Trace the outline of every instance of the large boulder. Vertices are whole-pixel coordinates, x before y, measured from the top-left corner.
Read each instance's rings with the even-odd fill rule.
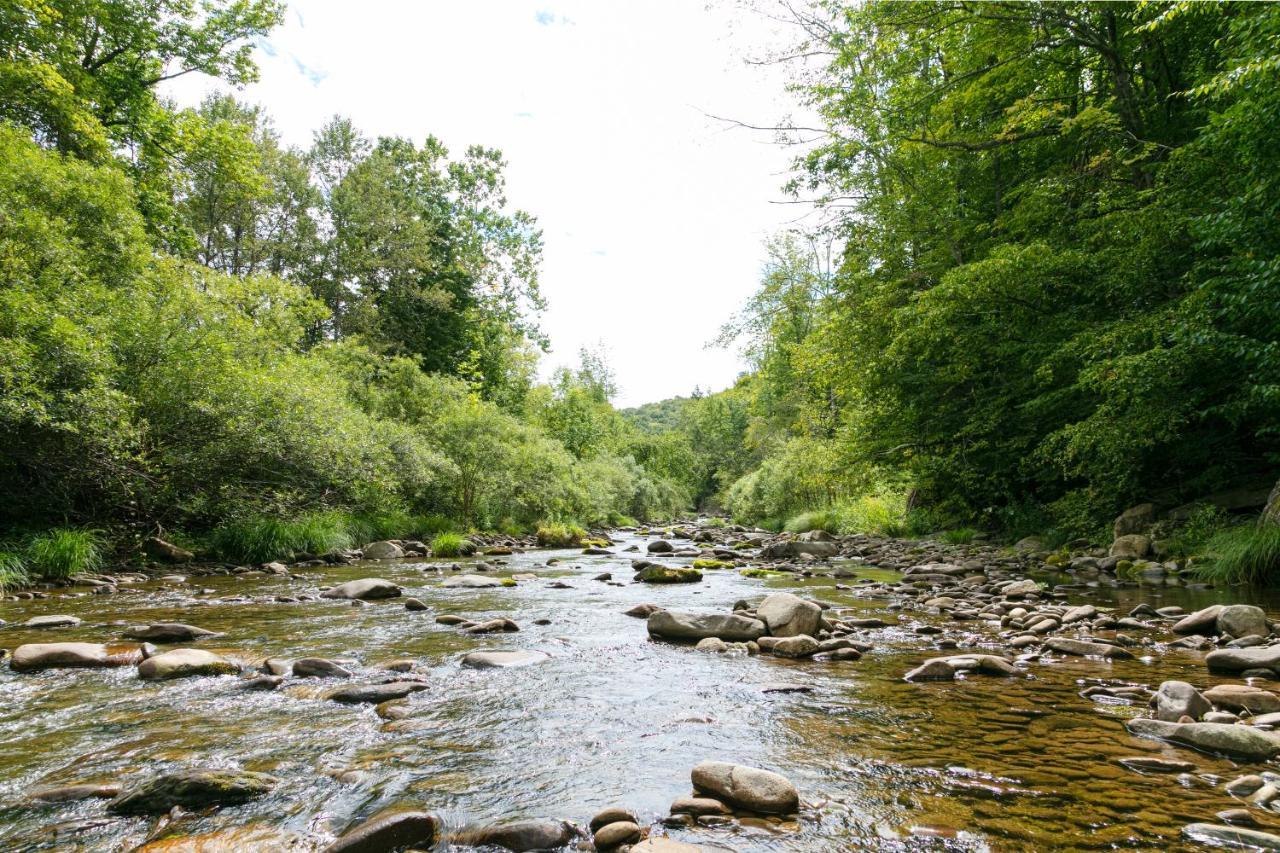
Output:
[[[221,770],[193,770],[165,774],[153,777],[125,791],[108,804],[108,811],[123,815],[158,815],[167,813],[176,806],[192,811],[214,806],[237,805],[267,794],[278,780],[263,773]]]
[[[199,649],[180,648],[161,653],[143,660],[138,666],[138,676],[144,680],[155,681],[204,676],[232,675],[240,673],[240,666],[214,653]]]
[[[1151,538],[1142,534],[1129,534],[1116,538],[1109,549],[1109,556],[1125,559],[1134,559],[1146,557],[1151,551]]]
[[[1280,644],[1249,648],[1225,648],[1212,651],[1205,656],[1205,664],[1211,672],[1235,673],[1251,669],[1268,669],[1274,671],[1280,670]]]
[[[1264,611],[1257,606],[1236,604],[1223,607],[1216,619],[1217,633],[1239,638],[1250,636],[1267,637],[1271,631]]]
[[[1193,685],[1182,681],[1170,680],[1162,683],[1150,702],[1157,720],[1169,722],[1177,722],[1185,715],[1197,721],[1213,709],[1212,704]]]
[[[330,845],[322,853],[381,853],[409,848],[427,850],[434,846],[440,827],[438,819],[426,812],[399,810],[379,813],[349,829]]]
[[[645,567],[634,575],[633,580],[638,582],[656,584],[693,583],[700,582],[703,577],[700,570],[690,567],[671,567],[654,564]]]
[[[807,555],[819,558],[830,558],[839,555],[839,547],[835,542],[821,541],[781,541],[768,546],[762,550],[761,557],[765,559],[782,559],[791,558]]]
[[[668,540],[657,540],[647,545],[647,552],[651,554],[662,554],[674,552],[674,546]]]
[[[1133,735],[1168,741],[1187,746],[1207,753],[1251,761],[1265,761],[1280,753],[1280,735],[1249,726],[1224,723],[1177,723],[1144,718],[1128,720],[1126,727]]]
[[[137,644],[122,644],[110,645],[76,642],[60,643],[41,643],[20,645],[13,651],[10,661],[10,668],[16,672],[28,672],[57,668],[103,668],[134,665],[143,659],[142,649]]]
[[[368,543],[362,550],[364,558],[381,560],[388,559],[398,559],[404,557],[404,549],[396,542],[385,540]]]
[[[647,618],[647,629],[650,635],[664,639],[693,642],[710,637],[732,642],[756,640],[767,633],[766,625],[760,620],[734,614],[697,614],[658,610]]]
[[[333,587],[321,593],[321,597],[330,599],[367,600],[374,600],[398,597],[402,594],[401,587],[387,580],[379,578],[366,578],[350,581]]]
[[[756,812],[768,814],[788,814],[798,810],[799,802],[798,792],[794,785],[784,777],[770,771],[725,762],[705,761],[694,767],[691,774],[692,782],[696,789],[734,806]]]
[[[1215,686],[1204,692],[1204,697],[1215,706],[1233,712],[1246,711],[1253,715],[1268,714],[1280,711],[1280,696],[1269,691],[1248,685],[1224,684]]]
[[[1113,527],[1113,538],[1117,539],[1130,534],[1146,534],[1156,522],[1158,514],[1157,507],[1151,503],[1143,503],[1125,510],[1121,515],[1116,518]]]
[[[803,635],[816,636],[821,622],[821,609],[818,605],[790,593],[781,592],[768,595],[757,608],[758,618],[765,622],[770,635],[781,637]]]

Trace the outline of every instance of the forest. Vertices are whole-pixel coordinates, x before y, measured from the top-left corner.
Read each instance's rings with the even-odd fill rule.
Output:
[[[756,295],[720,330],[719,345],[743,348],[751,367],[731,389],[617,411],[613,372],[598,352],[539,382],[542,237],[535,216],[506,203],[501,152],[479,145],[451,153],[440,140],[370,137],[340,115],[318,128],[306,150],[282,145],[266,110],[223,93],[184,109],[159,94],[165,81],[197,71],[238,87],[255,79],[252,45],[282,20],[277,0],[87,0],[71,3],[13,0],[0,9],[0,482],[0,585],[71,573],[131,553],[153,535],[223,560],[264,561],[391,537],[428,537],[474,529],[526,533],[547,525],[618,526],[706,510],[772,529],[1042,538],[1051,545],[1104,533],[1117,513],[1140,501],[1182,508],[1181,547],[1240,551],[1234,570],[1263,569],[1280,555],[1279,525],[1253,525],[1280,472],[1280,47],[1280,7],[1245,3],[817,3],[787,12],[796,40],[773,59],[802,58],[791,83],[820,126],[775,129],[801,152],[787,192],[816,204],[820,222],[774,237]]]

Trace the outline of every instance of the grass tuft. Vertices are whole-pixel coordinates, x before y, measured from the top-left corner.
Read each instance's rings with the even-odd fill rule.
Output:
[[[448,532],[440,534],[433,538],[430,545],[432,556],[437,557],[453,557],[466,556],[474,553],[474,545],[458,533]]]
[[[556,524],[539,525],[536,534],[537,542],[540,547],[580,547],[588,535],[586,531],[577,525]]]
[[[947,544],[958,545],[967,545],[972,543],[979,533],[976,529],[968,527],[962,527],[944,531],[938,537],[941,541]]]
[[[20,554],[9,552],[0,552],[0,595],[2,595],[25,586],[30,582],[30,577],[25,559]]]
[[[1280,578],[1280,524],[1263,524],[1238,526],[1224,530],[1210,538],[1204,549],[1209,562],[1196,566],[1196,573],[1205,579],[1220,583],[1235,584],[1262,584],[1274,582]]]
[[[210,538],[211,549],[225,560],[246,563],[262,563],[277,560],[290,560],[304,554],[321,554],[352,547],[353,538],[349,530],[350,517],[338,512],[326,512],[308,515],[292,520],[265,517],[232,522],[215,529]]]
[[[815,530],[821,530],[831,533],[837,533],[840,529],[840,519],[838,513],[833,509],[806,512],[789,519],[785,525],[785,530],[792,533],[803,533]]]
[[[98,570],[102,563],[102,551],[99,531],[85,529],[55,528],[32,538],[27,547],[26,565],[30,573],[45,579],[62,580],[73,576]]]

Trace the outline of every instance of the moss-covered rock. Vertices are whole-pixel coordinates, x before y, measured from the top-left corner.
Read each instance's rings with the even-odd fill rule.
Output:
[[[698,569],[690,567],[670,567],[658,565],[652,565],[643,569],[634,576],[634,580],[639,582],[657,584],[694,583],[702,581],[702,573]]]
[[[724,569],[733,568],[734,564],[729,561],[714,559],[695,559],[692,564],[694,568],[702,570]]]

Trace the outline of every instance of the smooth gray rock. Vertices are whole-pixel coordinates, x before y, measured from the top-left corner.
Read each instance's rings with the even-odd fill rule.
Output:
[[[1217,632],[1239,639],[1252,636],[1267,637],[1270,632],[1265,613],[1261,608],[1251,605],[1242,605],[1238,604],[1224,607],[1217,616],[1216,621]]]
[[[780,559],[791,558],[807,555],[819,558],[830,558],[839,555],[839,546],[833,542],[818,541],[814,542],[798,541],[784,541],[772,544],[762,550],[761,555],[762,559]]]
[[[757,617],[766,624],[770,636],[787,637],[802,635],[815,636],[818,632],[821,622],[821,609],[818,605],[787,592],[779,592],[767,596],[757,608]]]
[[[125,637],[136,640],[157,643],[190,642],[221,635],[217,632],[182,623],[158,623],[145,626],[134,626],[123,633]]]
[[[448,588],[495,588],[504,586],[500,578],[468,574],[446,578],[441,586]]]
[[[1169,629],[1175,634],[1184,635],[1198,635],[1209,636],[1217,633],[1217,618],[1224,608],[1222,604],[1216,604],[1184,616]]]
[[[793,784],[783,776],[766,770],[723,762],[705,761],[692,768],[691,779],[695,788],[735,806],[766,814],[785,814],[797,811],[799,804],[798,792]]]
[[[746,641],[759,639],[767,632],[763,621],[733,614],[696,614],[661,610],[653,613],[647,618],[647,629],[650,635],[664,639],[693,642],[710,637],[714,637],[728,641]]]
[[[365,578],[347,582],[331,588],[321,593],[321,597],[329,599],[370,600],[377,600],[397,597],[402,594],[401,587],[387,580],[379,578]]]
[[[1280,736],[1244,725],[1217,723],[1177,723],[1144,718],[1128,720],[1125,727],[1134,735],[1167,741],[1191,747],[1204,752],[1252,761],[1264,761],[1280,753]]]
[[[549,655],[543,652],[526,650],[514,651],[479,651],[466,654],[462,659],[462,666],[481,669],[492,668],[507,668],[523,666],[538,663],[549,659]]]
[[[148,658],[138,664],[138,677],[144,680],[155,681],[204,676],[231,675],[240,673],[240,666],[219,655],[204,650],[183,648],[169,651]]]
[[[1263,669],[1275,671],[1280,665],[1280,645],[1247,648],[1227,648],[1211,651],[1205,657],[1205,663],[1209,670],[1215,672],[1240,672],[1250,669]]]
[[[1211,703],[1193,686],[1186,682],[1171,680],[1162,683],[1151,701],[1157,720],[1176,723],[1184,715],[1198,721],[1207,713],[1213,710]]]
[[[370,543],[362,548],[363,556],[367,559],[398,559],[404,557],[404,551],[402,547],[394,542],[384,540]]]

